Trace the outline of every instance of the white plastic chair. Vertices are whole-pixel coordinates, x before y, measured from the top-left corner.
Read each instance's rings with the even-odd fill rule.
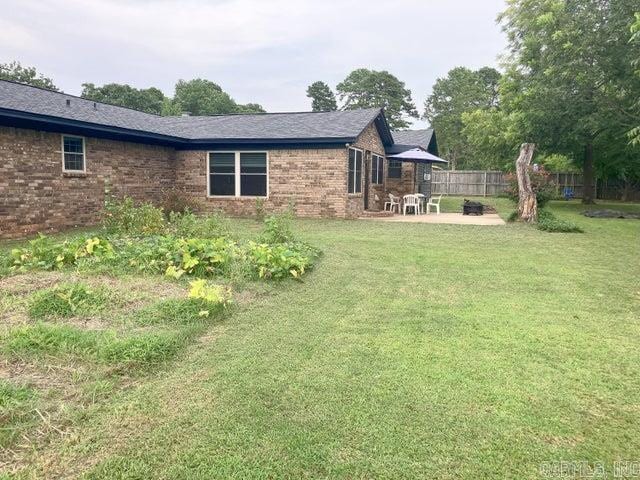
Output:
[[[400,204],[399,197],[394,196],[393,194],[389,193],[389,201],[385,202],[384,207],[385,212],[389,207],[389,211],[394,211],[394,208],[399,214]]]
[[[419,214],[420,208],[419,200],[417,196],[412,194],[403,196],[403,215],[407,215],[406,214],[408,208],[413,208],[415,216]]]
[[[416,193],[415,195],[418,199],[419,204],[420,214],[423,214],[425,211],[425,204],[427,199],[425,195],[420,193]]]
[[[440,214],[440,202],[442,198],[442,194],[440,195],[434,199],[433,197],[429,199],[426,206],[427,210],[427,214],[430,214],[430,207],[435,207],[438,215]]]

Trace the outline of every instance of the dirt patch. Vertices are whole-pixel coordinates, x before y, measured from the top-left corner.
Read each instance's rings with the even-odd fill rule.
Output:
[[[33,272],[23,274],[13,275],[8,277],[0,278],[0,292],[16,295],[28,294],[43,289],[48,288],[62,282],[71,281],[73,274],[58,272]]]

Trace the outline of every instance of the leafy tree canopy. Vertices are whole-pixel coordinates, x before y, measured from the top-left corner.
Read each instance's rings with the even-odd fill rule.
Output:
[[[189,81],[179,80],[175,87],[175,95],[173,100],[180,108],[184,112],[188,112],[193,115],[233,114],[234,113],[260,113],[265,111],[261,105],[253,103],[244,105],[238,104],[232,99],[230,95],[223,91],[221,87],[212,81],[198,78]]]
[[[154,87],[143,89],[137,89],[125,84],[110,83],[99,87],[91,83],[84,83],[81,95],[84,98],[120,106],[131,108],[149,113],[161,115],[166,98],[162,91]]]
[[[309,86],[306,91],[307,97],[312,98],[312,109],[314,112],[319,111],[333,111],[337,110],[337,104],[335,94],[325,82],[320,81],[316,81]]]
[[[411,91],[405,87],[405,84],[393,75],[386,71],[375,71],[361,68],[353,71],[342,82],[337,85],[337,92],[345,110],[362,108],[383,107],[390,127],[397,130],[408,128],[410,124],[409,118],[418,118],[418,113],[411,97]]]
[[[38,73],[34,67],[23,67],[17,60],[9,63],[0,64],[0,79],[5,80],[9,80],[55,91],[59,91],[58,87],[53,82],[50,78]]]
[[[175,91],[174,102],[179,105],[182,111],[195,115],[229,114],[237,112],[237,104],[220,86],[209,80],[197,78],[189,81],[179,80],[175,86]]]
[[[237,105],[237,109],[238,113],[266,113],[266,111],[260,104],[254,103],[248,103],[246,104],[239,104]]]
[[[592,202],[593,193],[590,187],[594,172],[594,158],[603,163],[612,156],[607,151],[626,149],[620,143],[628,143],[624,134],[640,122],[637,99],[640,95],[640,80],[634,73],[632,64],[637,57],[637,46],[633,46],[631,29],[638,0],[509,0],[507,9],[500,17],[509,40],[510,56],[502,92],[503,106],[507,111],[523,112],[524,141],[532,141],[545,150],[566,154],[581,164],[586,186],[583,201]]]
[[[636,75],[640,78],[640,12],[635,12],[635,21],[631,27],[632,34],[631,43],[637,47],[636,58],[632,59],[633,66],[637,68]],[[629,133],[629,137],[634,145],[640,145],[640,125],[633,128]],[[640,109],[640,100],[639,98],[635,105]]]
[[[496,165],[487,165],[486,160],[493,164],[497,159],[491,156],[479,156],[472,145],[467,140],[463,134],[463,115],[478,110],[487,110],[498,106],[498,85],[501,75],[497,70],[487,67],[474,71],[464,67],[456,67],[448,72],[446,78],[439,78],[434,85],[432,93],[426,100],[424,116],[436,130],[441,153],[449,160],[452,168],[492,168]],[[497,115],[483,116],[483,120],[495,119]]]

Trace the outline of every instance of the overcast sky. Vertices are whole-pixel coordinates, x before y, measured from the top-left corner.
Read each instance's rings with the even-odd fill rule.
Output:
[[[241,103],[258,102],[269,111],[310,110],[310,101],[305,94],[306,87],[315,80],[324,80],[333,87],[355,68],[386,69],[405,82],[420,110],[435,80],[453,67],[462,65],[473,68],[497,64],[497,57],[504,51],[505,39],[494,19],[504,6],[503,0],[105,0],[3,0],[0,20],[0,63],[13,60],[37,67],[67,93],[79,94],[83,81],[101,84],[110,82],[127,83],[139,88],[155,86],[172,96],[175,80],[203,77],[214,81]]]

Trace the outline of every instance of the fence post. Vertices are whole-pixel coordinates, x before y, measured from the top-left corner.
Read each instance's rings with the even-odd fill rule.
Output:
[[[450,191],[450,171],[447,171],[446,182],[446,194],[449,195]]]
[[[485,171],[484,174],[484,184],[483,193],[483,197],[486,197],[487,195],[487,171]]]

